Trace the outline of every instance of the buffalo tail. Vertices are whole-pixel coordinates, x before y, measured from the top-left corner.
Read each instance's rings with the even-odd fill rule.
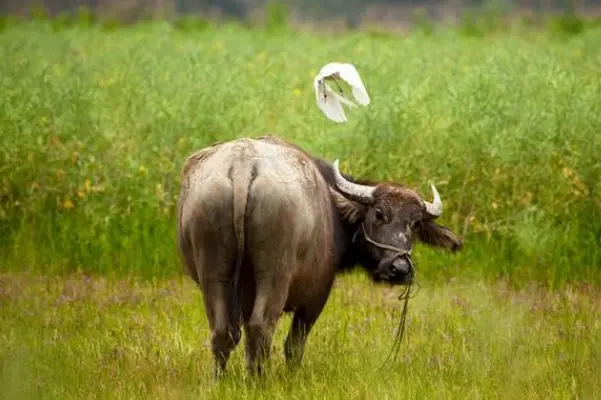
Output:
[[[232,180],[233,192],[233,220],[234,228],[237,244],[237,254],[232,285],[231,310],[233,319],[238,319],[242,315],[241,310],[239,287],[240,276],[245,254],[245,231],[244,227],[249,189],[255,174],[255,169],[250,167],[244,159],[244,152],[241,159],[235,162],[230,175]]]

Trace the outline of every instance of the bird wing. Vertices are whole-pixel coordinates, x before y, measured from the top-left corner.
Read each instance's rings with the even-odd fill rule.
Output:
[[[352,87],[352,91],[353,95],[359,104],[366,105],[370,103],[370,99],[364,84],[361,79],[355,67],[351,64],[340,64],[338,67],[338,75]]]
[[[314,87],[318,106],[329,119],[338,122],[346,122],[346,118],[342,105],[344,104],[350,107],[356,107],[357,105],[348,99],[332,90],[325,82],[326,79],[336,80],[338,78],[342,79],[351,86],[353,95],[359,104],[366,105],[370,102],[369,96],[365,87],[355,68],[352,64],[344,63],[327,63],[319,72],[314,80]]]

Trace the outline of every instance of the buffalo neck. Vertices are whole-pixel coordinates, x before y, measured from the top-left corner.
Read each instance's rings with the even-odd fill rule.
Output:
[[[360,231],[361,227],[361,221],[353,223],[346,221],[338,211],[336,211],[338,221],[338,225],[335,230],[336,234],[340,237],[335,240],[339,249],[338,253],[340,254],[339,261],[337,267],[338,271],[345,271],[353,269],[356,265],[360,264],[363,265],[366,261],[364,252],[361,249],[362,236]]]

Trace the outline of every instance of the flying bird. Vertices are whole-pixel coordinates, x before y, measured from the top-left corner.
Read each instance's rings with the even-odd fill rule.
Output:
[[[354,108],[358,105],[352,101],[349,96],[345,94],[338,80],[341,79],[351,86],[353,96],[358,104],[365,106],[370,103],[370,99],[364,84],[361,79],[356,69],[352,64],[346,63],[327,63],[319,72],[314,80],[314,87],[316,95],[317,105],[330,120],[337,122],[346,122],[347,120],[342,104]],[[325,81],[330,81],[335,83],[340,94],[333,90]]]

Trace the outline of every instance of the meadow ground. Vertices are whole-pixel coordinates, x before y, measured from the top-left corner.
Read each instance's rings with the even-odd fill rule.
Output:
[[[263,383],[245,381],[243,343],[236,350],[229,364],[230,376],[218,384],[212,381],[209,335],[198,290],[188,280],[172,279],[151,283],[133,278],[114,279],[78,274],[65,277],[45,277],[15,273],[0,275],[0,397],[8,399],[37,398],[70,399],[105,398],[290,398],[297,399],[320,398],[415,398],[592,399],[601,397],[601,293],[589,286],[569,287],[553,292],[533,286],[519,290],[510,288],[506,283],[486,284],[455,279],[439,284],[424,283],[410,304],[407,333],[397,360],[384,363],[390,351],[400,311],[398,290],[375,286],[358,274],[348,275],[339,280],[327,306],[309,340],[303,366],[293,374],[285,369],[281,346],[291,319],[285,317],[276,330],[273,362]]]
[[[235,23],[181,32],[161,22],[114,30],[77,27],[66,29],[45,20],[21,25],[0,25],[0,226],[0,398],[179,398],[183,397],[402,398],[597,398],[601,386],[600,275],[601,257],[601,93],[601,31],[598,27],[570,36],[514,28],[494,35],[465,36],[456,30],[404,36],[359,32],[332,34],[247,29]],[[175,236],[175,213],[181,164],[189,153],[214,141],[273,133],[291,140],[329,161],[340,157],[342,169],[352,174],[405,182],[429,198],[428,182],[436,183],[446,207],[440,221],[465,237],[465,250],[453,257],[418,245],[414,255],[422,288],[410,303],[407,337],[397,362],[378,370],[390,350],[401,307],[394,290],[375,287],[360,273],[342,276],[310,339],[304,365],[296,375],[285,373],[280,350],[288,318],[278,328],[273,371],[261,387],[244,380],[242,347],[238,348],[231,362],[232,376],[217,386],[211,382],[206,320],[198,291],[180,273]],[[369,107],[350,111],[348,124],[337,125],[325,119],[316,106],[311,79],[329,61],[350,61],[357,67],[373,99]]]

